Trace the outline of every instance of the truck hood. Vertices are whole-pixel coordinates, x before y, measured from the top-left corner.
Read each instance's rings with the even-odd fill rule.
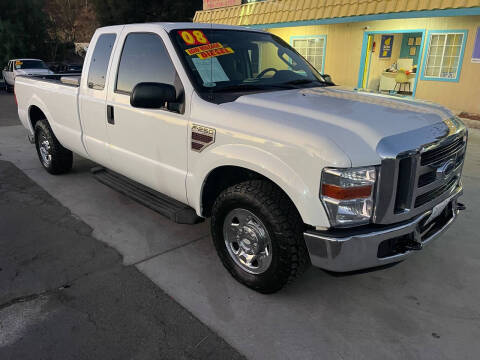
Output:
[[[302,130],[306,133],[328,138],[344,151],[350,159],[353,166],[361,166],[381,162],[376,150],[378,144],[383,138],[425,127],[452,117],[453,113],[442,107],[428,102],[358,91],[341,87],[320,87],[255,94],[242,96],[232,103],[221,105],[235,108],[235,111],[246,111],[249,115],[253,112],[259,117],[284,125],[288,125]]]

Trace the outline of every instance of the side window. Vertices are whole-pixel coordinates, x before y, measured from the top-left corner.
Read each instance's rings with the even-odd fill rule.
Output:
[[[161,38],[158,35],[150,33],[132,33],[127,36],[124,44],[118,69],[117,80],[115,90],[122,93],[130,94],[137,83],[146,82],[155,82],[173,85],[177,90],[177,95],[179,95],[179,81],[173,64]]]
[[[8,71],[11,72],[13,71],[13,61],[10,61],[8,67]]]
[[[107,73],[110,56],[115,42],[116,36],[115,34],[103,34],[98,38],[92,57],[89,70],[88,77],[88,87],[92,89],[99,90],[103,90],[105,86],[105,82]]]

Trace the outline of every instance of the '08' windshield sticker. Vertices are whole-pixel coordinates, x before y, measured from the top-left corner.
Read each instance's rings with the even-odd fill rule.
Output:
[[[185,43],[187,45],[201,45],[210,44],[209,40],[207,38],[203,32],[199,30],[179,30],[178,33]]]

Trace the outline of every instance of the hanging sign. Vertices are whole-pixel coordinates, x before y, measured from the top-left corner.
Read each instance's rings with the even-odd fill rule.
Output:
[[[382,58],[390,58],[392,53],[393,44],[394,36],[392,35],[382,35],[381,42],[379,57]]]
[[[476,63],[480,63],[480,27],[478,27],[477,30],[472,57],[472,62]]]
[[[207,10],[217,8],[234,6],[243,4],[241,0],[203,0],[203,10]]]

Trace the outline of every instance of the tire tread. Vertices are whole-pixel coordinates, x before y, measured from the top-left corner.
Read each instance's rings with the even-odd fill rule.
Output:
[[[73,153],[69,150],[63,147],[55,136],[47,120],[43,119],[36,122],[35,127],[35,143],[40,161],[46,170],[53,175],[57,175],[67,173],[72,169],[73,161]],[[44,132],[48,138],[51,145],[51,149],[52,161],[50,167],[46,168],[43,164],[39,150],[38,141],[38,137],[40,132]]]
[[[279,290],[286,284],[290,283],[301,275],[309,266],[310,262],[303,238],[304,225],[298,212],[288,197],[273,183],[263,180],[249,180],[235,185],[223,191],[216,200],[213,206],[211,225],[212,229],[212,236],[218,253],[225,266],[232,276],[244,284],[262,293],[271,293]],[[220,225],[216,222],[224,220],[217,218],[216,214],[221,213],[220,209],[227,200],[241,197],[245,197],[271,214],[270,221],[276,230],[274,237],[281,250],[279,272],[274,283],[260,286],[238,276],[236,269],[221,248],[224,244],[223,235],[220,240],[217,228]]]

